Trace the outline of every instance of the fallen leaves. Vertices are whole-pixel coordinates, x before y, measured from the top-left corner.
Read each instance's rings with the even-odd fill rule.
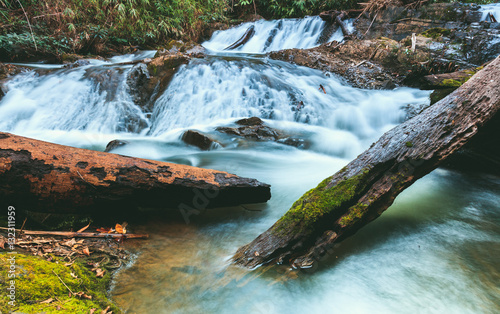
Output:
[[[82,299],[90,299],[88,300],[92,299],[92,296],[88,295],[83,292],[77,292],[79,293],[75,293],[74,295]]]
[[[49,304],[53,302],[55,300],[52,298],[50,298],[46,300],[40,302],[40,304]]]
[[[82,251],[85,255],[90,256],[90,252],[88,247],[84,247]]]
[[[93,272],[95,269],[96,275],[96,277],[101,278],[104,276],[105,270],[104,270],[100,268],[95,268],[94,270],[93,268]]]

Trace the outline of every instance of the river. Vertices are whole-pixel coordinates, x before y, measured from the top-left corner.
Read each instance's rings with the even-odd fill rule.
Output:
[[[216,169],[254,178],[272,185],[272,199],[266,204],[209,210],[186,218],[178,209],[157,211],[145,209],[138,222],[128,221],[134,232],[148,232],[150,240],[125,245],[138,252],[134,262],[117,275],[110,293],[114,301],[129,313],[487,313],[500,313],[500,179],[491,175],[438,169],[420,180],[400,195],[392,206],[378,219],[338,246],[335,252],[314,273],[300,272],[282,267],[262,267],[252,271],[231,266],[228,261],[238,247],[249,242],[272,225],[302,194],[344,166],[388,130],[405,120],[407,105],[426,105],[429,101],[429,92],[406,88],[391,90],[362,90],[351,87],[334,75],[265,58],[263,52],[292,47],[308,48],[320,44],[322,40],[342,40],[340,31],[318,37],[324,26],[319,18],[255,22],[255,38],[232,52],[222,50],[243,35],[249,24],[216,33],[204,45],[210,52],[206,58],[193,60],[179,69],[167,89],[154,104],[151,113],[134,104],[125,80],[132,66],[121,63],[153,56],[154,50],[105,60],[90,60],[91,64],[72,69],[46,64],[30,65],[35,70],[17,75],[7,83],[8,92],[0,103],[0,130],[71,146],[101,150],[113,139],[127,140],[130,144],[117,148],[114,153]],[[270,126],[303,140],[308,146],[299,148],[274,142],[255,142],[222,135],[214,130],[219,126],[233,126],[236,120],[252,116],[260,117]],[[186,129],[197,129],[220,139],[226,145],[209,151],[201,151],[182,142],[179,137]],[[110,70],[113,74],[109,84],[96,80],[92,73]]]

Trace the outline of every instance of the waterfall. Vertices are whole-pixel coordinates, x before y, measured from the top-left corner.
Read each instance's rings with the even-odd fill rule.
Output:
[[[492,14],[499,23],[500,21],[500,3],[493,3],[495,4],[481,5],[480,11],[482,12],[482,16],[481,21],[485,21],[487,18],[488,14]]]
[[[236,49],[232,52],[247,53],[263,53],[285,49],[296,48],[311,48],[325,42],[329,42],[334,40],[341,41],[343,37],[341,30],[334,27],[328,27],[328,24],[318,17],[308,17],[301,19],[285,19],[268,21],[264,20],[248,23],[244,23],[236,27],[227,30],[215,32],[210,40],[204,43],[203,46],[208,49],[215,52],[221,52],[225,48],[239,39],[252,24],[255,28],[255,34],[247,43]],[[346,24],[350,30],[354,29],[351,20]]]

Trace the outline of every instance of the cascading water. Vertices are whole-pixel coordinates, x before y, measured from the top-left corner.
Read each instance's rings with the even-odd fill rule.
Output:
[[[496,21],[500,21],[500,3],[493,3],[495,4],[482,5],[480,9],[481,13],[482,11],[482,16],[481,21],[483,21],[487,20],[489,14],[493,15],[496,20]]]
[[[286,19],[271,21],[260,20],[256,22],[242,24],[239,26],[228,30],[215,32],[211,39],[203,44],[204,47],[215,52],[221,52],[228,46],[238,40],[252,24],[255,28],[255,35],[245,44],[229,52],[252,53],[263,53],[271,51],[294,48],[311,48],[333,40],[341,41],[343,37],[341,30],[336,28],[330,27],[319,17],[307,17],[303,19]],[[347,27],[352,31],[353,27],[352,22],[348,22]]]
[[[332,74],[245,54],[288,48],[316,46],[325,25],[317,18],[263,22],[254,22],[256,32],[252,40],[236,50],[239,54],[216,53],[237,40],[250,24],[214,34],[204,46],[215,52],[212,56],[194,60],[179,69],[167,89],[156,101],[151,113],[134,103],[128,89],[127,79],[131,66],[118,64],[150,56],[155,52],[117,57],[108,62],[91,60],[90,64],[75,69],[35,65],[37,70],[17,75],[7,83],[8,92],[0,102],[0,130],[65,144],[102,150],[108,141],[118,138],[130,140],[128,144],[113,151],[122,154],[189,164],[228,171],[272,184],[273,198],[266,205],[216,210],[190,217],[190,224],[185,224],[180,213],[173,221],[153,215],[150,222],[143,225],[131,224],[135,231],[149,233],[152,237],[141,246],[141,254],[134,265],[119,274],[112,292],[115,301],[126,311],[138,313],[174,313],[178,312],[237,313],[327,312],[334,308],[339,312],[359,313],[470,312],[496,313],[500,311],[498,299],[500,230],[498,178],[454,173],[440,169],[422,179],[396,199],[395,204],[378,219],[339,246],[322,269],[312,275],[292,272],[273,268],[249,272],[227,266],[227,259],[241,245],[247,243],[270,226],[306,191],[341,168],[383,133],[404,119],[406,104],[428,104],[429,92],[406,88],[389,91],[371,91],[352,88]],[[228,136],[225,147],[203,152],[182,142],[179,137],[185,129],[197,129],[216,137],[217,126],[233,126],[236,118],[259,116],[271,127],[310,141],[310,147],[301,149],[274,142],[255,142]]]

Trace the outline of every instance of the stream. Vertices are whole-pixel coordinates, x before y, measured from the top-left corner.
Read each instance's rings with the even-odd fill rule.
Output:
[[[206,58],[193,60],[179,69],[167,89],[154,104],[152,112],[146,112],[132,101],[126,80],[132,66],[121,63],[153,57],[154,50],[103,60],[89,60],[90,64],[72,69],[46,64],[29,64],[34,70],[16,75],[7,84],[8,92],[0,102],[0,130],[61,144],[103,151],[109,141],[117,138],[130,143],[116,149],[114,153],[226,171],[272,184],[272,198],[268,203],[210,210],[186,217],[178,209],[159,211],[144,209],[150,215],[139,223],[128,221],[133,232],[150,234],[150,240],[124,244],[138,252],[133,263],[118,273],[110,293],[117,305],[130,313],[500,313],[500,178],[484,174],[437,169],[408,188],[382,216],[339,245],[334,253],[314,273],[298,272],[282,267],[263,267],[250,271],[229,265],[229,259],[236,250],[269,228],[305,192],[341,168],[367,148],[385,132],[406,119],[405,107],[429,104],[429,92],[408,88],[389,90],[364,90],[353,88],[333,74],[264,58],[265,52],[287,48],[309,48],[330,40],[343,40],[340,30],[324,31],[324,22],[317,18],[254,22],[256,36],[234,51],[223,51],[246,31],[250,23],[216,33],[202,45],[210,51]],[[235,120],[258,115],[267,125],[303,140],[308,146],[299,148],[275,142],[258,142],[222,135],[214,130],[219,126],[235,126]],[[185,144],[179,138],[188,129],[199,130],[224,142],[224,146],[206,152]],[[93,74],[111,70],[109,81],[98,81]]]

